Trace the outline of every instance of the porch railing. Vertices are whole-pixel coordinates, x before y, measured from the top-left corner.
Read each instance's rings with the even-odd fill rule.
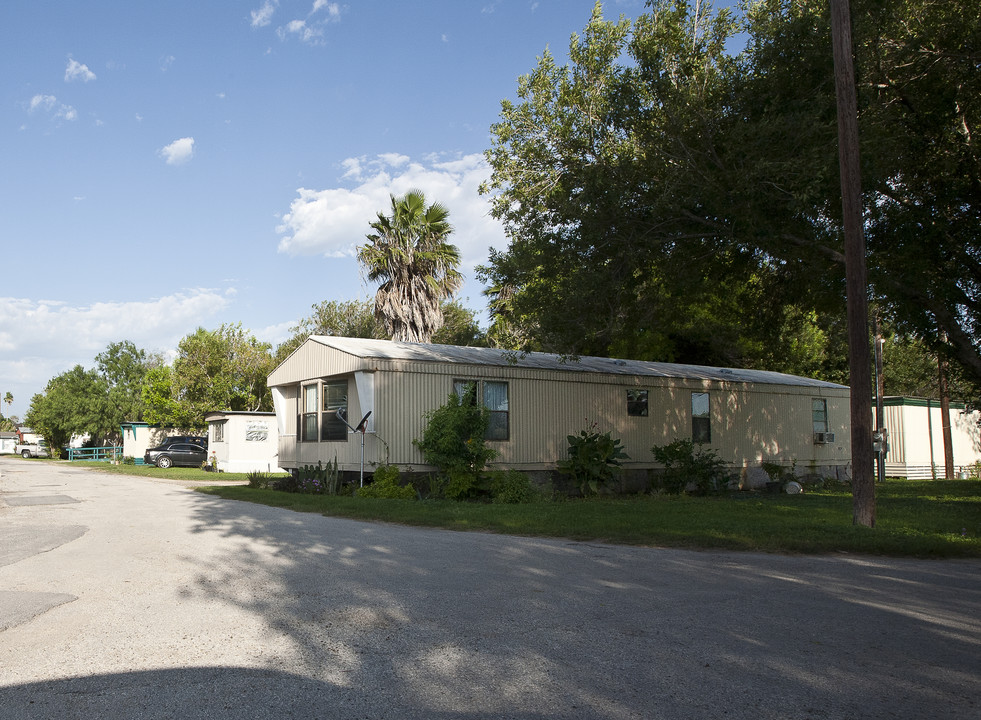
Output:
[[[107,447],[77,448],[67,448],[67,459],[70,461],[116,461],[122,459],[123,448],[120,446],[109,446]]]

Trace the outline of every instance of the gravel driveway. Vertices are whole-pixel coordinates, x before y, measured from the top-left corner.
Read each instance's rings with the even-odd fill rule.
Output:
[[[420,529],[328,518],[207,497],[178,484],[108,475],[58,464],[3,457],[0,463],[0,714],[5,720],[91,718],[427,718],[469,720],[475,718],[978,718],[981,714],[981,563],[977,561],[917,561],[845,555],[810,557],[637,548]]]

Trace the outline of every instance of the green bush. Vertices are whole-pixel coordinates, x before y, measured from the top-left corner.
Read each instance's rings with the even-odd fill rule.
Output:
[[[622,459],[629,458],[620,444],[620,439],[613,439],[610,432],[602,433],[595,431],[595,423],[592,428],[580,431],[578,436],[567,436],[569,444],[568,459],[558,462],[559,471],[570,476],[582,494],[597,493],[608,483],[618,477]]]
[[[680,494],[687,491],[697,494],[721,493],[728,489],[733,478],[724,461],[720,459],[714,450],[702,448],[701,444],[697,445],[688,439],[678,439],[664,446],[653,446],[652,451],[656,461],[664,466],[664,470],[655,483],[655,489],[671,494]]]
[[[298,469],[296,473],[277,480],[271,485],[273,489],[285,492],[312,494],[337,495],[340,490],[340,476],[336,457],[324,467],[319,459],[316,466],[306,465]]]
[[[135,458],[132,456],[124,456],[122,459],[122,464],[125,465],[135,465]]]
[[[490,476],[490,488],[493,503],[504,504],[514,504],[531,503],[543,499],[543,493],[531,480],[526,474],[516,470],[492,472]]]
[[[400,474],[398,468],[392,465],[381,465],[373,472],[373,481],[369,484],[358,489],[356,493],[358,497],[394,499],[417,499],[417,494],[411,482],[404,486],[400,484]]]
[[[476,494],[484,467],[497,453],[486,445],[484,438],[489,423],[489,411],[476,400],[476,387],[471,387],[460,397],[455,393],[451,393],[446,404],[426,414],[427,425],[422,438],[412,441],[420,449],[427,463],[436,467],[440,475],[431,482],[431,496],[453,499],[465,499]]]
[[[271,489],[282,492],[295,493],[301,492],[298,477],[291,474],[288,474],[272,481],[271,486],[270,484]]]
[[[260,489],[265,489],[269,488],[274,479],[267,473],[259,471],[250,471],[246,476],[249,487]]]

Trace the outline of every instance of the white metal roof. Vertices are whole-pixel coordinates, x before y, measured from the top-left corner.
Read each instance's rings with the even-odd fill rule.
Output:
[[[328,336],[310,336],[311,340],[358,358],[431,362],[540,369],[562,372],[589,372],[619,375],[708,380],[726,382],[755,383],[843,389],[847,386],[804,377],[769,371],[752,370],[582,356],[574,358],[548,353],[516,353],[493,348],[469,347]]]

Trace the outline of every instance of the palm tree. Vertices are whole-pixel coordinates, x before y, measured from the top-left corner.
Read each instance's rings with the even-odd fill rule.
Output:
[[[375,296],[375,314],[384,324],[386,330],[394,340],[427,343],[443,323],[440,301],[450,298],[462,285],[463,277],[457,270],[460,261],[459,248],[445,241],[453,230],[448,221],[449,210],[435,202],[427,207],[424,194],[418,190],[411,190],[402,197],[391,196],[391,216],[379,212],[377,221],[369,224],[374,232],[366,236],[370,243],[359,248],[358,260],[365,269],[369,280],[382,282]]]

